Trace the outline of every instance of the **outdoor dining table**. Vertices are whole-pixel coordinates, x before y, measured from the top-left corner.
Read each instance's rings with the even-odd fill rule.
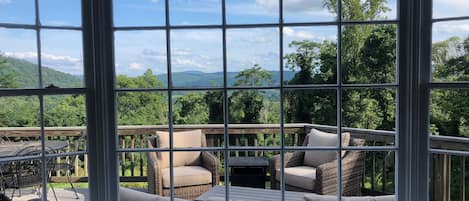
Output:
[[[0,158],[15,157],[21,156],[21,151],[25,149],[26,148],[31,148],[40,150],[42,148],[41,145],[41,141],[37,140],[35,141],[11,142],[0,143]],[[68,141],[52,140],[47,140],[46,142],[45,140],[45,145],[46,151],[50,151],[55,152],[59,150],[63,149],[69,146],[69,145]]]

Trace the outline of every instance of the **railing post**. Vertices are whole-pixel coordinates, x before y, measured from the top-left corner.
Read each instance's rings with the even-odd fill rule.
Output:
[[[465,179],[466,173],[465,175],[466,170],[465,161],[466,156],[461,156],[460,162],[461,170],[461,178],[460,192],[460,200],[464,201],[466,200],[465,195]]]

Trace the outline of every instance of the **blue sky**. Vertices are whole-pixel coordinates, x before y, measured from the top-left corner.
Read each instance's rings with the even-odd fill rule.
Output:
[[[165,32],[159,30],[147,31],[116,31],[115,38],[116,73],[132,76],[140,75],[147,69],[152,69],[155,74],[166,73],[166,39]],[[171,30],[171,56],[172,70],[176,72],[192,70],[208,72],[222,72],[222,32],[218,29],[199,29],[195,30]],[[248,29],[227,29],[227,57],[228,71],[239,71],[257,64],[268,70],[279,70],[279,28],[250,28]],[[41,33],[43,65],[68,73],[78,75],[83,74],[81,32],[73,31],[43,30]],[[165,25],[164,0],[114,0],[114,26],[161,26]],[[170,17],[172,25],[208,25],[221,24],[221,0],[170,0]],[[262,23],[278,23],[278,0],[226,0],[227,16],[227,24]],[[36,33],[29,30],[0,28],[0,51],[5,55],[28,60],[37,63]],[[43,25],[68,26],[81,26],[80,9],[80,0],[40,0],[40,20]],[[284,22],[314,22],[335,20],[336,16],[323,8],[323,0],[284,0]],[[34,0],[0,0],[0,22],[7,23],[35,24]],[[294,52],[287,44],[294,40],[312,40],[316,41],[337,40],[337,28],[333,26],[318,26],[314,27],[284,27],[284,53]],[[434,17],[450,17],[467,15],[469,8],[469,0],[434,0]],[[469,21],[435,23],[433,34],[433,41],[443,40],[453,35],[464,36],[469,35]],[[394,20],[396,14],[396,0],[389,0],[387,4],[392,10],[381,17]]]

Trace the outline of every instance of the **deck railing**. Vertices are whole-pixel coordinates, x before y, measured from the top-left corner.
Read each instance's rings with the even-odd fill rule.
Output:
[[[394,158],[391,152],[384,152],[368,151],[366,155],[366,164],[364,181],[367,185],[364,190],[369,194],[380,194],[394,192]],[[279,146],[280,128],[279,124],[231,124],[228,130],[231,146],[258,146],[262,147]],[[118,141],[121,149],[133,149],[146,148],[146,138],[154,134],[156,130],[163,131],[168,130],[168,125],[144,126],[118,126]],[[435,171],[444,172],[444,174],[437,174],[432,180],[432,197],[441,198],[436,200],[449,200],[451,172],[451,155],[442,154],[433,156],[431,162],[431,170]],[[119,154],[121,182],[146,182],[146,155],[136,152],[122,152]],[[390,131],[350,128],[343,128],[343,132],[349,132],[353,138],[365,139],[370,146],[386,146],[393,145],[395,140],[395,131]],[[284,124],[285,140],[286,146],[296,146],[302,143],[307,132],[312,128],[336,133],[337,127],[323,125],[296,123],[298,124]],[[201,129],[206,135],[208,147],[222,147],[224,143],[224,124],[201,124],[199,125],[174,125],[174,131]],[[86,134],[86,127],[45,127],[45,134],[48,140],[66,140],[73,144],[78,137]],[[12,140],[27,139],[40,139],[40,129],[36,127],[10,127],[8,128],[0,128],[0,136],[6,136]],[[430,139],[434,148],[469,150],[469,140],[451,137],[433,136]],[[79,155],[75,163],[75,171],[72,178],[76,182],[87,182],[87,154]],[[268,152],[256,150],[232,151],[232,156],[267,156]],[[64,175],[60,172],[55,172],[52,182],[66,182]],[[465,175],[465,157],[461,157],[459,170]],[[465,179],[461,179],[461,196],[465,198]],[[214,152],[219,158],[223,158],[222,152]]]

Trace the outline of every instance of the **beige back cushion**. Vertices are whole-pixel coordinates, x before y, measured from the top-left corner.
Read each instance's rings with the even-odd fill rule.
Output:
[[[192,131],[174,132],[173,135],[173,148],[183,148],[194,147],[192,148],[202,147],[202,130],[190,130]],[[188,151],[186,152],[173,152],[173,166],[176,167],[189,165],[190,166],[196,166],[200,165],[200,151]],[[169,148],[169,133],[161,131],[156,131],[156,135],[158,136],[158,148]],[[161,163],[161,168],[165,168],[169,167],[169,152],[158,152],[159,165]]]
[[[307,147],[336,147],[338,144],[338,139],[337,134],[330,133],[324,132],[314,129],[312,129],[308,135],[308,140]],[[336,151],[306,151],[304,157],[304,164],[309,166],[316,167],[320,165],[337,159]],[[349,145],[350,141],[350,133],[342,133],[342,146],[345,147]],[[342,157],[345,155],[346,151],[341,152]]]

